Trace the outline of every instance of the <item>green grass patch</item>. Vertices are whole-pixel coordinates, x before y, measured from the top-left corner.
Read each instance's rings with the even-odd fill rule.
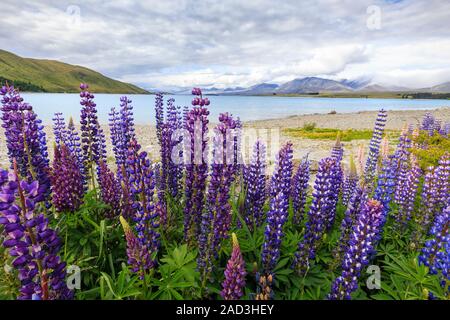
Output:
[[[340,132],[341,141],[364,140],[370,140],[372,136],[373,132],[372,130],[359,130],[349,129],[343,130],[328,128],[316,128],[314,124],[309,123],[305,124],[303,128],[288,128],[283,130],[283,133],[295,138],[317,139],[322,140],[335,140]],[[386,133],[389,138],[398,138],[400,132],[396,131],[387,131]]]
[[[419,148],[412,148],[411,151],[418,158],[420,166],[424,170],[430,166],[437,166],[439,159],[443,156],[445,152],[450,152],[450,139],[437,133],[432,136],[429,136],[428,132],[422,131],[417,138],[416,143],[426,146],[425,149]]]

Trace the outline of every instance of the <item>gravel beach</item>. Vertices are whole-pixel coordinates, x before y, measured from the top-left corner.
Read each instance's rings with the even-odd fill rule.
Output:
[[[315,114],[292,116],[287,118],[245,122],[244,125],[244,133],[248,136],[244,142],[244,151],[246,159],[251,148],[247,148],[256,137],[256,135],[260,136],[264,129],[270,132],[274,130],[279,133],[279,144],[275,144],[272,151],[269,145],[269,154],[273,154],[278,145],[290,140],[294,145],[294,158],[299,159],[308,153],[311,160],[316,161],[328,155],[334,142],[329,140],[314,140],[299,138],[293,138],[283,134],[283,129],[303,127],[304,123],[315,123],[317,128],[358,129],[372,129],[378,112],[356,112],[358,113]],[[406,124],[418,124],[427,110],[411,110],[407,111],[388,111],[388,119],[386,124],[386,128],[392,130],[399,130]],[[136,130],[137,138],[143,149],[149,153],[150,157],[154,160],[159,159],[159,149],[156,137],[155,127],[150,125],[137,125]],[[355,140],[348,142],[344,142],[345,154],[346,156],[344,162],[347,162],[349,154],[356,154],[357,150],[361,144],[367,145],[369,140]],[[0,129],[0,166],[4,167],[8,165],[7,155],[3,129]],[[439,108],[441,109],[429,110],[436,118],[440,119],[444,122],[450,122],[450,108]],[[53,134],[51,126],[46,126],[47,139],[50,156],[52,157]],[[109,126],[103,125],[103,129],[106,135],[107,141],[110,141],[109,136]],[[111,147],[108,145],[109,156],[112,156]],[[212,121],[210,127],[214,127],[214,121]]]

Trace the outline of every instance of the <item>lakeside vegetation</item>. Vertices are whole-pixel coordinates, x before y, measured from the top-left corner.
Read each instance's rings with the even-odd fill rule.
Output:
[[[372,136],[373,130],[366,129],[362,130],[351,129],[343,130],[331,128],[317,128],[315,123],[307,123],[301,128],[289,128],[282,130],[285,134],[293,138],[317,139],[324,140],[336,140],[339,136],[341,141],[364,140],[369,140]],[[395,139],[399,137],[401,131],[391,130],[385,130],[386,135],[391,139]]]

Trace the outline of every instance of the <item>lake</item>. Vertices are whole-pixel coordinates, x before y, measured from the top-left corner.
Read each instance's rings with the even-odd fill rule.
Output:
[[[432,109],[445,106],[450,107],[450,100],[439,100],[435,99],[425,100],[393,99],[337,98],[301,97],[248,96],[207,96],[210,100],[211,119],[214,123],[221,112],[229,112],[238,117],[243,121],[279,118],[295,115],[317,113],[328,113],[333,110],[339,113],[345,113],[361,111],[371,111],[383,108],[390,110],[403,110]],[[50,124],[55,112],[62,112],[67,120],[71,115],[75,120],[79,120],[80,109],[79,94],[22,93],[26,102],[30,103],[35,111],[45,124]],[[135,120],[136,124],[154,124],[154,95],[127,95],[133,102]],[[122,95],[110,94],[96,94],[95,98],[101,123],[106,124],[111,107],[119,107],[119,100]],[[167,95],[165,101],[170,97],[175,98],[175,104],[181,106],[190,105],[193,95],[179,95],[171,96]]]

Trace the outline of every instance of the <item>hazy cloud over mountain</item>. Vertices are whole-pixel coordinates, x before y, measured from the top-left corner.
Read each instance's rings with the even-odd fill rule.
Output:
[[[284,1],[276,2],[268,0],[244,1],[187,1],[137,1],[132,0],[98,1],[91,0],[83,1],[27,1],[3,0],[0,15],[0,48],[28,57],[56,59],[89,67],[116,78],[149,87],[200,86],[230,87],[237,86],[249,86],[263,82],[279,83],[306,76],[319,76],[333,79],[371,77],[374,82],[400,86],[424,87],[450,80],[450,4],[448,0],[360,1],[338,0]]]

